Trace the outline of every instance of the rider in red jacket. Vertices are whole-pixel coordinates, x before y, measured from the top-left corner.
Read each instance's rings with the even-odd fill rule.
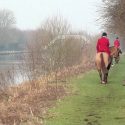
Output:
[[[107,33],[104,32],[102,35],[103,36],[99,39],[98,40],[96,47],[97,51],[97,53],[100,52],[105,52],[109,55],[110,55],[110,51],[109,46],[110,45],[109,40],[107,37]]]
[[[118,36],[114,42],[114,46],[117,48],[120,48],[120,42]]]
[[[117,64],[120,58],[120,54],[122,54],[122,52],[120,48],[120,42],[118,37],[117,36],[115,42],[114,40],[114,45],[117,49],[117,52],[115,56],[114,55],[115,61]]]

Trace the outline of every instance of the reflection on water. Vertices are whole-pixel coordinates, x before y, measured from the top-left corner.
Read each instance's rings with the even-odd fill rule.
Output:
[[[14,62],[7,62],[3,63],[5,62],[0,62],[0,72],[2,75],[2,80],[3,78],[3,76],[7,78],[4,78],[5,79],[10,83],[8,84],[19,84],[27,80],[28,79],[24,73],[24,72],[20,67],[21,62],[17,61],[19,62],[15,61],[16,62],[12,61]]]
[[[6,82],[10,82],[12,84],[17,84],[21,83],[26,80],[27,80],[26,76],[24,76],[23,70],[20,68],[19,68],[22,63],[22,61],[21,54],[14,54],[2,55],[1,53],[0,58],[0,81],[5,80]]]
[[[24,81],[28,80],[28,77],[24,74],[20,72],[16,71],[18,72],[16,74],[15,72],[14,79],[15,84],[19,84],[24,82]]]

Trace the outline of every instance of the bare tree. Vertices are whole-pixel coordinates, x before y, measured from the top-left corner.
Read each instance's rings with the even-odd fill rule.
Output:
[[[8,10],[0,10],[0,48],[2,51],[5,47],[5,49],[8,48],[10,42],[14,42],[14,41],[17,36],[16,34],[15,36],[16,30],[13,30],[14,26],[15,22],[16,23],[14,15],[12,11]]]
[[[56,16],[49,18],[44,22],[45,23],[41,25],[41,29],[43,29],[48,32],[50,33],[52,39],[59,35],[66,34],[68,34],[69,33],[71,29],[71,25],[68,23],[66,19],[65,19],[61,16]]]
[[[53,40],[60,35],[69,33],[70,32],[69,28],[70,26],[63,18],[59,17],[51,17],[53,18],[48,18],[41,26],[38,30],[32,33],[32,37],[30,39],[28,43],[28,51],[30,51],[30,53],[29,58],[28,58],[31,65],[30,64],[30,68],[34,73],[34,71],[37,72],[37,76],[40,72],[41,75],[41,72],[50,70],[52,69],[52,65],[51,64],[57,60],[56,55],[55,53],[58,53],[57,50],[55,51],[55,43],[53,47],[52,45],[51,48],[47,49],[44,48],[48,47]],[[60,44],[59,42],[58,46]],[[54,59],[56,60],[51,60]]]
[[[92,39],[89,34],[72,32],[70,24],[67,21],[60,17],[51,17],[53,18],[48,18],[41,26],[38,30],[31,32],[31,37],[28,42],[27,47],[28,52],[29,50],[29,54],[25,57],[24,61],[25,60],[24,64],[28,73],[29,74],[27,74],[30,80],[34,80],[43,75],[55,75],[54,79],[55,78],[57,81],[59,74],[63,73],[64,69],[72,69],[70,68],[77,65],[81,65],[81,63],[86,62],[82,60],[84,60],[88,61],[89,59],[90,64],[93,60],[94,55],[93,57],[92,51],[94,52],[93,47],[90,42]],[[91,52],[89,52],[89,49],[91,49]],[[85,58],[89,58],[88,60]]]
[[[101,19],[103,20],[103,27],[109,31],[112,32],[122,35],[125,33],[125,22],[124,24],[125,20],[125,1],[123,0],[103,0],[103,4],[100,11],[101,15]]]
[[[9,28],[13,26],[16,22],[15,19],[13,12],[9,10],[0,10],[0,28]]]

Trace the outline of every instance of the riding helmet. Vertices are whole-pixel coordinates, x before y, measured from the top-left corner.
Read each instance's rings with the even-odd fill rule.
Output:
[[[107,36],[107,34],[108,33],[104,32],[103,31],[102,36]]]

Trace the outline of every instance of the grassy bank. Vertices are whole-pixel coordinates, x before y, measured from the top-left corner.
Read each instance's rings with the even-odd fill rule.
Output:
[[[125,84],[125,71],[124,67],[125,63],[125,59],[122,59],[119,64],[114,66],[111,70],[109,76],[109,84],[105,85],[100,85],[98,75],[96,71],[92,71],[83,76],[80,76],[71,80],[71,84],[73,88],[73,95],[67,97],[63,100],[59,102],[58,102],[56,107],[50,110],[49,115],[46,119],[45,124],[48,125],[124,125],[125,123],[125,86],[122,85]]]

